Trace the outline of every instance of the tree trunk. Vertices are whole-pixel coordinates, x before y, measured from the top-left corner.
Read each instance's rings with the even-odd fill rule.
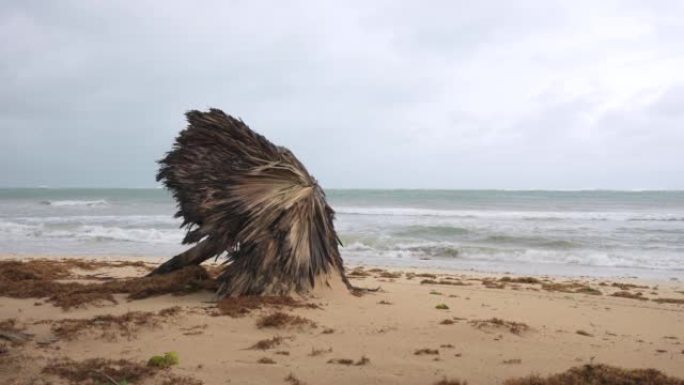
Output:
[[[198,265],[206,260],[218,255],[221,251],[216,246],[216,244],[209,239],[205,239],[193,247],[179,254],[168,260],[147,275],[151,276],[168,273],[192,265]]]

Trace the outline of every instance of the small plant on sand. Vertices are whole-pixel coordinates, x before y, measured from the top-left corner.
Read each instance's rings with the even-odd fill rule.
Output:
[[[446,304],[442,303],[437,305],[436,304],[435,308],[441,310],[448,310],[449,308]]]
[[[179,364],[179,355],[175,352],[168,352],[163,355],[156,355],[152,357],[148,360],[148,366],[156,367],[161,368],[167,368]]]

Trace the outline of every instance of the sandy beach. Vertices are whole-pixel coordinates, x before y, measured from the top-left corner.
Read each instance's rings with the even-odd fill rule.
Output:
[[[155,263],[129,259],[62,259],[7,255],[0,259],[0,333],[0,384],[126,383],[157,384],[431,384],[444,380],[459,380],[474,384],[501,384],[510,378],[557,373],[586,364],[606,364],[630,369],[652,368],[674,377],[684,377],[684,283],[677,280],[647,281],[632,279],[570,278],[538,276],[491,275],[456,271],[404,271],[355,266],[348,267],[353,284],[364,287],[381,287],[378,292],[356,297],[339,287],[323,288],[305,298],[215,301],[211,286],[184,280],[185,287],[136,288],[125,279],[143,276]],[[151,357],[174,351],[179,360],[162,369],[147,364]],[[111,292],[75,295],[94,285],[111,285]],[[45,287],[45,282],[51,282],[52,292],[31,294],[34,285]],[[59,295],[61,285],[72,285],[64,297]],[[218,267],[209,263],[205,268],[211,273]]]

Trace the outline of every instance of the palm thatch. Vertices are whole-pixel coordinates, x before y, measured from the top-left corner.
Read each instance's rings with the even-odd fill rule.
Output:
[[[339,276],[349,289],[353,289],[346,278],[338,246],[339,241],[333,225],[334,212],[326,202],[324,191],[295,156],[286,148],[274,145],[265,138],[251,130],[245,123],[217,109],[212,109],[207,112],[191,111],[187,113],[188,127],[180,133],[172,150],[161,160],[157,180],[163,182],[177,200],[179,209],[175,216],[184,218],[182,226],[188,230],[183,243],[197,245],[159,266],[152,274],[165,273],[227,253],[225,268],[219,278],[218,297],[246,295],[279,295],[291,292],[307,292],[319,283],[327,283],[329,278]]]

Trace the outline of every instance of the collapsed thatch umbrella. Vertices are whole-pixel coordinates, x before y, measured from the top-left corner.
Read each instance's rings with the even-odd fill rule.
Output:
[[[217,109],[212,109],[207,112],[191,111],[186,114],[189,126],[179,134],[173,148],[160,163],[161,167],[157,176],[173,194],[180,208],[175,216],[184,218],[182,226],[188,228],[183,244],[198,244],[159,266],[151,275],[170,272],[189,265],[196,264],[227,252],[227,260],[220,278],[219,296],[282,294],[308,291],[318,283],[327,283],[330,278],[340,277],[349,289],[354,289],[347,280],[338,247],[339,240],[333,225],[334,212],[326,202],[324,192],[307,170],[288,149],[273,144],[240,121]]]

